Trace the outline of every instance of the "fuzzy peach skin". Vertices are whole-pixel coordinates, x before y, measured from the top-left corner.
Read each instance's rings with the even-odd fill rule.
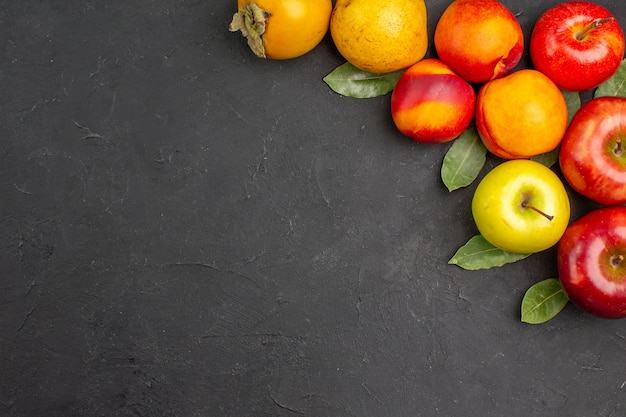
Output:
[[[476,128],[487,149],[496,156],[506,159],[530,158],[553,150],[559,145],[566,131],[568,120],[567,106],[563,95],[557,86],[545,75],[535,69],[523,69],[484,84],[478,92],[476,108]]]
[[[392,93],[391,102],[392,117],[396,126],[400,132],[421,143],[440,143],[449,141],[459,136],[470,124],[474,116],[476,96],[472,86],[456,74],[446,65],[438,59],[429,58],[416,63],[404,72]]]

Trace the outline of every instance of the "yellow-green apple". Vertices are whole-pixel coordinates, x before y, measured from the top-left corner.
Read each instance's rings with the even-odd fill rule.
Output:
[[[600,317],[613,319],[626,318],[626,206],[612,206],[593,210],[577,220],[568,227],[559,242],[557,253],[557,263],[559,278],[565,294],[572,303],[592,314]]]
[[[626,98],[605,96],[592,99],[583,105],[575,114],[564,136],[559,153],[559,162],[563,176],[572,187],[581,194],[600,204],[613,205],[626,203]]]
[[[444,11],[437,23],[434,34],[434,44],[439,58],[447,64],[458,74],[467,81],[474,83],[482,83],[499,77],[508,73],[520,62],[524,49],[524,36],[519,22],[509,9],[497,0],[454,0]]]
[[[533,253],[542,251],[556,245],[569,224],[570,210],[569,196],[560,178],[547,166],[531,160],[518,159],[503,162],[487,173],[475,190],[472,202],[472,214],[477,227],[481,235],[494,246],[509,252],[520,253]]]
[[[391,95],[391,111],[394,122],[400,132],[421,143],[440,143],[449,141],[459,136],[470,124],[474,116],[476,95],[471,85],[455,73],[445,64],[438,59],[430,58],[418,62],[407,69],[399,79]]]
[[[536,22],[531,35],[529,48],[531,59],[535,68],[548,76],[562,89],[570,91],[582,91],[594,88],[612,76],[616,71],[623,58],[625,45],[623,32],[617,20],[608,9],[595,3],[580,1],[562,2],[547,10]]]
[[[554,150],[560,142],[566,130],[568,118],[567,104],[561,91],[547,76],[534,69],[523,69],[486,83],[479,89],[476,107],[476,128],[487,149],[495,155],[505,159],[528,158]]]

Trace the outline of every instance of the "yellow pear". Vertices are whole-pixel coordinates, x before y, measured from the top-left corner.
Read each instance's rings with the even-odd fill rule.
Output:
[[[425,0],[337,0],[330,19],[330,30],[333,41],[341,55],[354,66],[366,71],[376,73],[386,73],[406,68],[419,61],[425,56],[428,46],[427,14]]]

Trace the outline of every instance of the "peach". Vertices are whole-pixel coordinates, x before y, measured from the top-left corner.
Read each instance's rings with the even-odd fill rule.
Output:
[[[530,158],[553,150],[559,145],[566,131],[568,120],[567,106],[563,95],[559,88],[545,74],[533,69],[524,69],[488,82],[481,87],[477,96],[476,113],[476,128],[486,148],[496,156],[506,159]]]
[[[520,25],[516,18],[509,9],[497,0],[455,0],[444,11],[437,24],[434,35],[434,42],[438,57],[464,79],[473,83],[483,83],[502,76],[510,72],[520,62],[524,49],[524,36]]]
[[[391,109],[394,122],[400,132],[421,143],[440,143],[450,141],[460,135],[470,124],[474,116],[476,96],[472,86],[455,73],[445,64],[438,59],[430,58],[418,62],[410,67],[403,73],[392,92],[391,101]]]

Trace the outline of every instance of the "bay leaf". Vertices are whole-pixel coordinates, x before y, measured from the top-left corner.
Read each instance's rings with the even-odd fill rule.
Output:
[[[571,120],[575,114],[580,108],[582,104],[580,93],[576,92],[572,92],[564,90],[561,90],[566,103],[568,114],[568,125]]]
[[[372,73],[360,69],[347,62],[346,62],[329,73],[323,80],[332,90],[344,96],[356,98],[371,98],[384,95],[392,91],[404,70],[401,70],[383,74]]]
[[[544,323],[556,316],[566,305],[568,301],[558,278],[550,278],[539,282],[530,287],[526,292],[522,300],[521,309],[521,321],[530,324],[539,324]]]
[[[483,167],[485,163],[486,159],[487,150],[479,136],[474,125],[470,125],[458,138],[456,138],[444,157],[441,172],[441,177],[444,183],[450,192],[469,185],[475,180]]]
[[[622,61],[615,74],[606,81],[598,86],[594,93],[594,98],[605,96],[611,96],[626,97],[626,59]]]
[[[557,147],[556,149],[550,152],[545,153],[531,158],[531,160],[538,162],[550,168],[551,167],[558,161],[560,147]]]
[[[447,263],[453,264],[467,270],[489,269],[494,267],[498,267],[527,258],[531,254],[521,254],[508,252],[501,249],[497,248],[490,243],[481,235],[476,235],[469,239],[467,243],[457,250],[457,251]]]

